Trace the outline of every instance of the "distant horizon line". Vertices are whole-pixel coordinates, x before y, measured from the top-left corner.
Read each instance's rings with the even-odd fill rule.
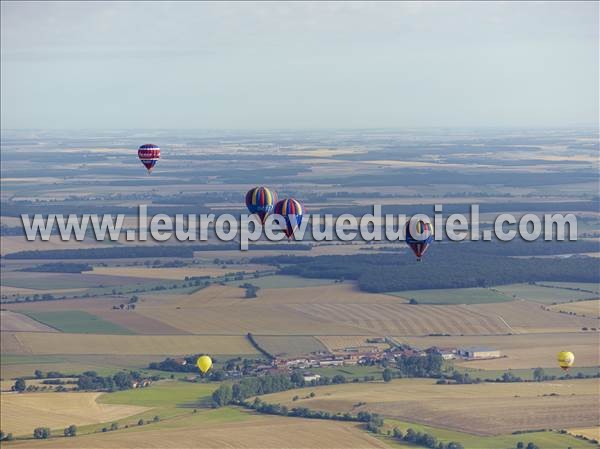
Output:
[[[361,131],[365,130],[374,131],[393,131],[428,130],[522,130],[526,129],[541,130],[553,130],[586,129],[600,131],[600,124],[574,124],[572,125],[476,125],[470,126],[464,125],[458,126],[444,125],[440,125],[392,127],[389,126],[377,127],[278,127],[271,128],[263,127],[240,128],[234,127],[229,128],[225,127],[183,128],[155,128],[133,127],[119,128],[97,127],[47,128],[36,127],[26,128],[4,128],[0,127],[0,132],[11,131]]]

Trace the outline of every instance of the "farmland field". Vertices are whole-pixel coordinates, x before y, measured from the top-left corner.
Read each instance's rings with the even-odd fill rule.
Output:
[[[281,357],[293,357],[305,355],[315,352],[326,352],[327,348],[317,339],[315,337],[307,336],[264,336],[254,335],[254,339],[258,343],[260,347],[264,349],[271,354]]]
[[[528,383],[505,384],[487,383],[472,385],[437,385],[431,380],[414,380],[402,379],[387,383],[349,384],[301,389],[261,396],[266,402],[305,407],[333,412],[347,412],[356,413],[361,410],[377,412],[387,417],[481,435],[490,435],[508,433],[518,430],[567,427],[569,422],[596,424],[600,418],[600,411],[597,407],[597,392],[600,384],[598,379]],[[315,392],[314,398],[307,397],[307,392]],[[300,395],[300,400],[291,401],[295,395]],[[519,413],[512,412],[519,409]]]
[[[5,304],[6,308],[13,311],[20,311],[26,314],[32,313],[36,314],[45,312],[58,313],[70,312],[74,311],[86,313],[92,315],[121,328],[127,329],[129,333],[142,334],[170,335],[177,334],[186,334],[186,331],[171,326],[158,320],[146,317],[131,310],[119,310],[120,304],[126,304],[128,300],[116,297],[98,297],[100,298],[74,299],[55,301],[44,301],[32,303],[27,303]],[[117,307],[116,311],[113,307]]]
[[[490,303],[511,301],[512,297],[498,292],[494,289],[482,288],[466,288],[462,289],[457,289],[422,290],[412,291],[406,291],[392,292],[388,294],[408,299],[415,299],[418,303],[427,304],[467,304]]]
[[[31,331],[54,332],[57,330],[31,318],[26,315],[5,310],[1,310],[0,313],[0,331]]]
[[[191,277],[195,276],[199,277],[206,276],[215,277],[222,276],[231,272],[252,272],[269,268],[261,265],[228,265],[230,266],[192,267],[170,268],[158,268],[136,267],[95,267],[91,273],[98,275],[119,276],[156,279],[162,279],[183,280],[187,277]]]
[[[40,290],[74,289],[78,288],[109,287],[118,286],[126,284],[136,284],[143,285],[147,280],[143,278],[89,274],[61,273],[53,273],[41,272],[33,274],[29,272],[5,272],[3,275],[3,283],[8,286]]]
[[[392,419],[386,419],[386,427],[391,428],[397,427],[404,432],[411,427],[415,431],[427,433],[446,443],[452,441],[460,442],[467,449],[505,449],[517,447],[518,442],[531,442],[537,445],[541,448],[554,449],[572,448],[573,449],[588,449],[593,448],[589,442],[577,439],[569,435],[565,435],[554,431],[549,431],[529,432],[525,434],[506,434],[495,436],[482,436],[435,427]],[[414,448],[414,445],[395,442],[391,439],[384,436],[382,439],[393,448],[399,447],[404,448]]]
[[[553,286],[561,288],[572,289],[577,289],[586,290],[600,295],[600,288],[599,284],[593,283],[583,283],[561,282],[543,281],[538,284]]]
[[[17,435],[30,434],[35,427],[46,426],[54,429],[63,428],[71,424],[82,425],[109,421],[144,412],[146,408],[134,405],[115,405],[101,404],[97,402],[100,393],[55,393],[29,393],[25,394],[5,393],[1,395],[2,415],[1,413],[2,427]]]
[[[492,370],[516,369],[540,367],[556,367],[556,354],[562,348],[567,348],[576,354],[575,366],[590,367],[600,366],[600,355],[598,351],[598,334],[591,332],[586,333],[564,333],[491,336],[463,336],[441,337],[400,337],[395,339],[424,349],[431,346],[446,347],[477,346],[488,346],[499,349],[505,357],[497,359],[454,362],[462,366]]]
[[[303,335],[412,335],[426,335],[432,333],[465,334],[508,334],[510,329],[497,313],[484,313],[459,305],[407,305],[405,300],[388,295],[372,294],[356,291],[352,284],[337,284],[318,287],[280,288],[268,288],[259,290],[257,299],[245,299],[243,290],[236,287],[212,286],[192,294],[165,297],[157,295],[147,297],[135,308],[137,313],[193,334],[219,333],[226,334],[243,334],[250,332],[258,334]],[[554,318],[554,314],[547,312]]]
[[[2,379],[11,379],[24,376],[32,376],[37,368],[45,372],[56,371],[71,374],[81,373],[85,371],[94,371],[103,376],[112,375],[116,372],[122,370],[142,369],[147,367],[150,362],[158,360],[156,355],[96,355],[74,354],[39,355],[19,355],[2,353],[1,375]]]
[[[2,336],[2,354],[74,354],[91,355],[95,354],[136,355],[154,354],[159,355],[180,355],[204,352],[218,354],[256,354],[256,350],[250,345],[244,336],[206,336],[194,335],[183,336],[153,335],[143,336],[135,335],[104,335],[28,332],[10,333],[4,332]]]
[[[501,334],[508,333],[509,329],[503,321],[496,315],[486,315],[472,311],[464,306],[456,305],[439,306],[435,305],[410,305],[401,303],[345,304],[328,304],[324,303],[293,306],[316,318],[329,320],[355,327],[371,334],[388,335],[424,335],[436,333],[443,334]]]
[[[95,449],[114,449],[118,448],[139,449],[147,449],[151,443],[153,447],[169,449],[197,449],[201,441],[201,448],[212,449],[230,448],[251,449],[261,448],[266,449],[318,449],[322,448],[335,449],[384,449],[388,446],[362,430],[358,424],[290,418],[244,414],[241,419],[229,420],[210,420],[211,415],[223,414],[219,410],[206,413],[199,413],[196,418],[180,422],[188,426],[178,426],[179,423],[162,422],[138,428],[132,428],[116,432],[80,436],[75,439],[58,439],[36,442],[24,441],[11,444],[14,448]]]
[[[107,334],[121,334],[125,335],[134,333],[127,329],[83,311],[40,312],[32,312],[30,311],[25,314],[33,319],[60,331],[68,333]]]
[[[580,332],[583,327],[596,327],[598,324],[596,319],[589,317],[571,316],[564,314],[560,314],[546,310],[538,303],[530,301],[517,300],[509,302],[488,304],[476,304],[464,306],[474,313],[479,313],[486,316],[495,316],[503,321],[509,328],[509,333],[529,333]]]
[[[370,337],[360,336],[319,336],[317,337],[330,351],[334,352],[350,347],[370,346],[382,350],[389,348],[390,345],[386,343],[372,343],[367,341]]]
[[[596,299],[597,300],[590,300],[578,301],[570,303],[565,303],[554,305],[549,307],[551,311],[573,313],[577,315],[588,317],[600,317],[600,300]]]
[[[329,285],[333,284],[335,280],[325,279],[314,279],[283,275],[275,275],[271,276],[266,276],[259,278],[238,282],[241,284],[248,282],[262,289],[267,289],[288,288],[286,289],[296,288],[311,287]]]
[[[600,442],[600,426],[593,426],[595,427],[581,428],[574,428],[568,429],[569,433],[576,436],[578,435],[582,435],[590,439],[594,439]]]
[[[549,304],[567,302],[574,300],[597,298],[598,294],[580,291],[570,290],[562,288],[553,288],[536,285],[522,284],[512,284],[514,285],[498,286],[493,288],[502,293],[517,299],[523,299],[537,302],[545,304]],[[539,284],[550,285],[545,282]]]

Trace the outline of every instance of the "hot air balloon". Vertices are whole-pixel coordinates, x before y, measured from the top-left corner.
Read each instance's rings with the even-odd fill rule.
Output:
[[[255,214],[260,218],[260,222],[264,224],[267,217],[273,210],[276,200],[276,193],[265,187],[259,186],[261,187],[256,187],[247,192],[245,200],[246,201],[246,205],[251,214]]]
[[[210,357],[206,355],[201,355],[197,360],[196,364],[200,371],[204,374],[212,367],[212,361]]]
[[[284,199],[276,203],[273,213],[280,216],[285,220],[286,228],[284,232],[288,239],[291,239],[295,230],[302,222],[304,211],[304,207],[296,200],[292,198]]]
[[[140,146],[138,150],[138,156],[141,161],[146,168],[149,174],[151,172],[160,157],[160,148],[153,144],[145,144]]]
[[[575,358],[573,353],[571,352],[566,351],[562,351],[558,353],[557,360],[559,365],[563,370],[568,371],[569,368],[573,365]]]
[[[406,230],[406,242],[417,257],[417,261],[421,261],[422,256],[424,255],[433,240],[434,232],[432,223],[427,219],[420,219],[415,222],[413,219],[406,224],[405,232]],[[414,228],[419,235],[412,236],[410,230],[412,221],[416,226]]]

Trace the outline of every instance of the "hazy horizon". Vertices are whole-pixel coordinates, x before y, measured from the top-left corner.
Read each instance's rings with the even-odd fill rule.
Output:
[[[348,3],[338,2],[254,3],[67,2],[2,2],[1,91],[1,129],[225,130],[424,129],[432,128],[469,129],[598,127],[599,27],[599,2],[503,3],[464,2],[446,3]]]

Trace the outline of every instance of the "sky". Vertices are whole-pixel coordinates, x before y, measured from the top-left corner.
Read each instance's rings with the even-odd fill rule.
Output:
[[[459,127],[543,127],[597,126],[599,115],[599,2],[314,2],[21,2],[1,1],[1,128],[6,129],[253,129]]]

